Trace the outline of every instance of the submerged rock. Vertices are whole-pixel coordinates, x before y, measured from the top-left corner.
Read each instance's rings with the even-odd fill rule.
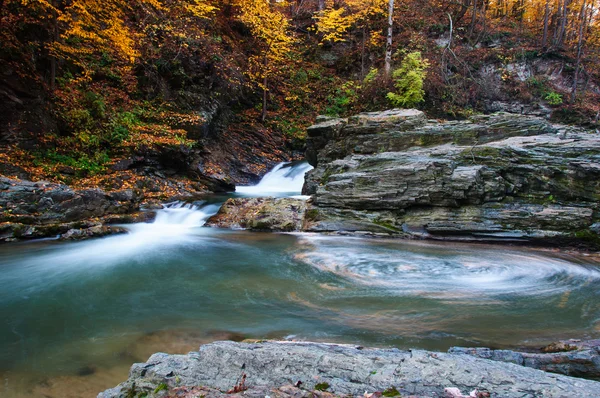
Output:
[[[467,121],[442,123],[426,120],[422,112],[411,110],[364,114],[349,118],[322,121],[308,130],[308,149],[314,153],[316,168],[307,174],[303,193],[313,197],[313,208],[306,214],[313,214],[305,225],[308,231],[348,232],[377,231],[400,236],[457,240],[516,240],[525,242],[582,244],[594,248],[600,248],[600,237],[597,226],[600,219],[600,134],[555,126],[541,118],[521,115],[501,114],[474,117]]]
[[[362,396],[377,392],[392,391],[403,396],[430,397],[444,397],[448,388],[469,391],[476,390],[485,396],[509,398],[524,397],[594,397],[600,389],[599,382],[548,373],[516,365],[460,354],[438,353],[420,350],[376,349],[355,346],[301,342],[277,342],[249,343],[217,342],[199,347],[199,351],[183,355],[153,354],[147,362],[133,365],[127,381],[98,395],[99,398],[127,397],[148,394],[152,396],[177,396],[176,392],[199,394],[186,396],[200,397],[202,388],[213,396],[229,391],[233,393],[239,392],[247,396],[265,397],[272,390],[277,397],[295,397],[312,396],[312,391],[339,396]],[[247,387],[247,391],[239,391],[235,386]]]
[[[263,231],[280,231],[285,232],[300,231],[302,228],[304,216],[306,209],[306,201],[298,199],[284,198],[239,198],[227,200],[220,209],[218,213],[210,218],[205,225],[212,227],[241,229],[245,229]]]

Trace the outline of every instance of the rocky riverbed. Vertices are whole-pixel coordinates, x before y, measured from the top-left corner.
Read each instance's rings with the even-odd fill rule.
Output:
[[[133,364],[127,381],[98,395],[99,398],[134,397],[166,397],[239,396],[266,397],[363,396],[460,397],[459,392],[471,397],[596,397],[600,388],[600,382],[554,374],[518,365],[470,355],[455,349],[448,353],[412,350],[366,348],[358,346],[301,342],[267,342],[249,343],[217,342],[201,346],[199,350],[183,355],[153,354],[146,363]]]

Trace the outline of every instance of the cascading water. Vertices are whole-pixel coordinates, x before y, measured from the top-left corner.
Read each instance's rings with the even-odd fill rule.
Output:
[[[306,162],[301,162],[297,163],[280,163],[275,168],[265,175],[261,181],[256,186],[240,186],[236,187],[236,193],[246,196],[292,196],[301,194],[305,174],[313,168],[313,167]]]
[[[221,204],[193,204],[181,202],[175,202],[164,205],[164,208],[157,211],[156,217],[153,223],[146,223],[134,224],[128,227],[133,235],[142,235],[147,238],[151,237],[172,236],[184,235],[190,233],[190,230],[203,226],[209,218],[219,210]]]

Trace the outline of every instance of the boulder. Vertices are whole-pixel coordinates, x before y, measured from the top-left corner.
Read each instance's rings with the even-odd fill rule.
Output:
[[[280,231],[287,232],[300,231],[302,228],[304,215],[306,210],[306,201],[300,199],[282,198],[239,198],[228,200],[223,204],[218,213],[210,218],[205,225],[211,227],[242,229],[246,229],[260,231]]]
[[[303,194],[312,195],[313,205],[312,212],[320,214],[306,222],[305,228],[310,231],[347,232],[386,228],[388,233],[437,239],[483,240],[520,240],[525,242],[571,244],[600,249],[600,238],[597,227],[600,217],[600,133],[552,125],[542,118],[502,113],[476,116],[467,121],[449,122],[426,121],[420,111],[406,111],[406,118],[394,121],[395,110],[377,114],[362,114],[337,124],[334,132],[328,127],[316,128],[327,132],[328,142],[319,146],[317,167],[307,174]]]
[[[323,391],[334,396],[379,396],[383,391],[389,396],[442,397],[449,391],[477,391],[483,396],[510,398],[523,397],[594,397],[600,390],[600,382],[573,378],[502,362],[461,354],[442,353],[419,350],[379,349],[356,346],[302,342],[273,342],[251,343],[216,342],[184,355],[153,354],[146,363],[133,364],[128,380],[116,387],[99,394],[98,398],[110,398],[138,396],[176,396],[177,391],[197,391],[201,395],[201,388],[208,388],[210,392],[242,393],[246,396],[264,397],[271,390],[275,396],[313,397],[312,392]]]

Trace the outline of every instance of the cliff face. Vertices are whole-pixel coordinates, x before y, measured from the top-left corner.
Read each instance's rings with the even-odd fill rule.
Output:
[[[313,209],[309,210],[306,230],[324,232],[367,232],[437,239],[478,240],[513,240],[542,243],[574,243],[598,247],[600,240],[600,134],[551,124],[538,117],[506,114],[473,117],[468,121],[440,123],[426,119],[422,112],[415,110],[393,110],[379,113],[367,113],[344,119],[321,118],[316,125],[309,128],[307,158],[316,168],[307,175],[304,193],[313,196]]]

